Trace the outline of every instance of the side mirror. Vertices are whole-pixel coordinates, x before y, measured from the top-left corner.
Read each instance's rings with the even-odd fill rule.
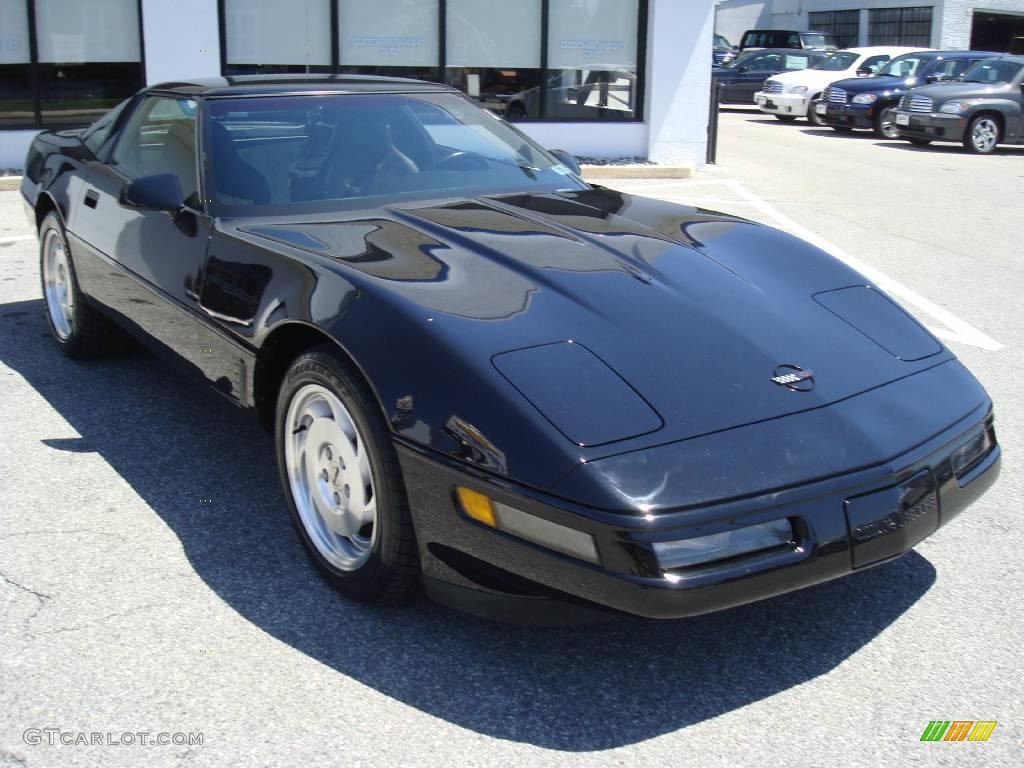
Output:
[[[125,206],[147,210],[173,212],[177,212],[183,208],[184,204],[183,195],[178,177],[173,174],[160,174],[141,177],[130,182],[121,190],[120,203]]]
[[[739,67],[737,71],[740,74],[744,74],[750,71],[750,66],[746,65],[742,65],[744,66]]]
[[[564,150],[558,149],[548,151],[552,155],[573,172],[577,176],[581,176],[581,169],[578,161],[574,155]]]
[[[863,67],[856,70],[856,75],[859,77],[867,77],[873,75],[873,69],[869,67]]]
[[[927,75],[925,79],[927,83],[933,83],[940,82],[946,79],[946,75],[939,73]]]

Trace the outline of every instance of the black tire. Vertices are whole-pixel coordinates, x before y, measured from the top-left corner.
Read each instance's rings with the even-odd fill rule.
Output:
[[[397,456],[388,429],[371,392],[333,345],[325,344],[311,349],[294,360],[282,381],[276,406],[275,439],[280,478],[293,524],[307,553],[317,568],[330,584],[347,597],[367,603],[394,602],[411,594],[418,587],[420,571],[416,542],[404,484]],[[373,540],[366,561],[350,570],[337,567],[315,545],[298,509],[287,465],[285,441],[291,438],[291,429],[286,423],[292,399],[308,384],[318,385],[330,391],[345,407],[360,435],[369,460],[376,506]]]
[[[44,302],[44,313],[52,336],[64,354],[72,359],[88,359],[123,350],[129,343],[127,335],[111,321],[87,303],[80,289],[67,239],[60,219],[56,213],[51,211],[44,218],[39,231],[40,255],[40,279]],[[52,289],[48,291],[45,261],[52,240],[63,249],[64,280],[63,284],[71,303],[67,327],[59,330],[55,322],[56,298]]]
[[[899,139],[900,135],[893,121],[892,113],[892,109],[888,108],[881,111],[876,117],[874,123],[874,134],[880,138],[892,140]]]
[[[775,114],[774,117],[778,120],[785,123],[789,123],[793,122],[797,120],[797,116]]]
[[[971,120],[964,134],[962,142],[964,147],[969,153],[986,155],[993,153],[1002,139],[1003,128],[999,120],[991,114],[981,114]],[[979,132],[983,132],[984,139],[979,136]]]
[[[816,111],[814,102],[820,98],[820,93],[810,100],[808,107],[807,118],[808,122],[817,127],[829,127],[829,126]]]
[[[913,145],[919,147],[926,147],[931,144],[931,140],[916,138],[909,138],[908,141]]]

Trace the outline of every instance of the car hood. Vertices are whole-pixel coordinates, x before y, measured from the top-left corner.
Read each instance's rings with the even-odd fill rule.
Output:
[[[1006,90],[1006,85],[990,86],[978,83],[944,82],[924,86],[914,89],[913,94],[929,97],[938,102],[959,98],[979,98]]]
[[[872,93],[901,93],[908,89],[917,86],[917,78],[902,78],[890,76],[876,76],[878,77],[850,78],[830,83],[832,87],[841,88],[849,94]]]
[[[457,199],[386,206],[358,216],[234,223],[239,235],[312,252],[330,260],[366,293],[397,304],[417,318],[430,318],[431,342],[458,353],[467,370],[488,370],[496,386],[506,379],[573,443],[589,444],[562,427],[582,417],[618,423],[611,432],[602,431],[593,455],[649,444],[663,443],[821,407],[918,372],[952,356],[940,343],[851,269],[816,248],[773,229],[736,218],[596,188],[578,192]],[[813,371],[813,388],[799,392],[771,380],[792,370],[783,365]],[[576,403],[559,399],[558,387],[579,393]],[[541,348],[545,354],[505,357],[508,352]],[[600,380],[617,391],[616,397],[594,389]],[[469,419],[486,432],[487,415]],[[588,354],[567,350],[567,341],[583,347]]]
[[[792,86],[803,85],[811,89],[823,88],[837,80],[848,76],[853,70],[839,71],[830,71],[806,69],[782,73],[770,77],[770,79],[782,82],[788,91]]]

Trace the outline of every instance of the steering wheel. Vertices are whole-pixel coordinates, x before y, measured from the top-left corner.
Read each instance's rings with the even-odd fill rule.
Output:
[[[487,161],[477,153],[462,151],[455,151],[438,161],[435,165],[436,169],[461,170],[486,169],[488,165]]]

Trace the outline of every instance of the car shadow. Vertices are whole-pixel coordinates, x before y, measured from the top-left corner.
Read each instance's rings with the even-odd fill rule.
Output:
[[[830,127],[815,127],[813,128],[802,128],[801,132],[806,135],[833,138],[872,140],[879,143],[886,143],[892,141],[899,141],[895,139],[891,140],[881,139],[869,130],[854,130],[847,132],[842,132],[836,131]]]
[[[253,418],[199,385],[189,385],[156,358],[144,353],[84,363],[65,359],[47,335],[41,299],[0,305],[0,361],[20,374],[82,437],[42,440],[51,450],[98,453],[175,533],[197,575],[245,620],[333,670],[421,711],[482,735],[565,751],[604,750],[644,741],[726,713],[829,673],[874,638],[926,593],[936,578],[932,565],[917,552],[854,576],[744,607],[686,620],[658,622],[625,619],[586,627],[559,628],[497,625],[422,601],[380,610],[348,602],[332,591],[311,568],[290,526],[277,480],[271,440],[258,428]]]
[[[991,154],[983,156],[976,156],[968,152],[960,143],[934,143],[923,146],[914,145],[904,140],[895,140],[893,141],[879,142],[879,146],[913,152],[934,153],[960,155],[968,157],[975,156],[979,158],[1005,156],[1024,157],[1024,147],[1004,146],[998,146]]]

